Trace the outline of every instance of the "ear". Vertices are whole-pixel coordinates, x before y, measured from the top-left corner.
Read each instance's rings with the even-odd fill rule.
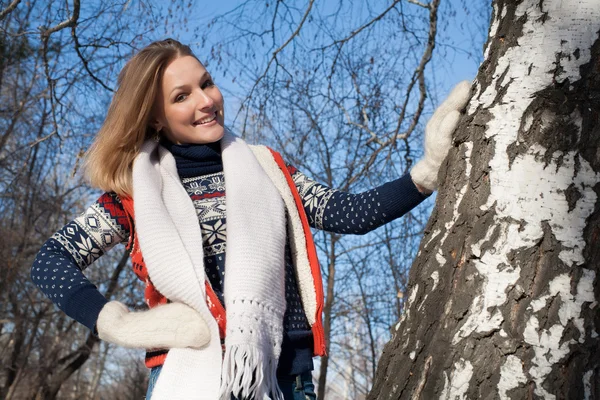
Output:
[[[150,122],[150,126],[158,132],[161,130],[163,126],[162,125],[158,120],[154,120]]]

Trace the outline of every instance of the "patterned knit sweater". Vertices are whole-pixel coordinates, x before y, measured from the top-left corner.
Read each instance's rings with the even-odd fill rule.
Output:
[[[93,330],[99,313],[107,301],[92,283],[81,272],[107,251],[119,243],[127,243],[130,233],[126,215],[118,195],[106,192],[82,214],[57,232],[43,245],[34,262],[31,272],[32,280],[56,305],[68,315]],[[312,180],[292,166],[288,166],[302,200],[311,227],[342,234],[364,234],[405,214],[426,198],[416,188],[408,175],[361,194],[351,194],[331,189]],[[219,144],[199,145],[173,145],[165,141],[164,145],[174,156],[182,183],[194,204],[201,227],[206,273],[215,292],[223,302],[223,284],[225,277],[226,233],[226,193]],[[304,313],[293,269],[291,254],[288,243],[285,256],[286,300],[287,307],[284,317],[284,336],[278,370],[278,375],[293,375],[312,370],[312,334]],[[149,353],[148,357],[156,356],[161,351]]]

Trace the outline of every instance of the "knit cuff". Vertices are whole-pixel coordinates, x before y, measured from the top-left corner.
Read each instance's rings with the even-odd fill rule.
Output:
[[[385,222],[389,222],[407,213],[431,195],[425,195],[419,191],[412,180],[410,174],[406,174],[400,178],[382,185],[377,189],[381,199],[381,210],[385,215]]]
[[[81,288],[71,295],[65,307],[65,313],[72,318],[86,326],[96,334],[95,327],[98,316],[103,307],[108,301],[97,289],[92,283]]]

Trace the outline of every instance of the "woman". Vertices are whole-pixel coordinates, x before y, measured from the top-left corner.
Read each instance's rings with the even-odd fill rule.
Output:
[[[263,146],[249,146],[225,129],[222,95],[209,74],[189,48],[172,39],[152,43],[134,56],[120,73],[116,91],[105,121],[87,155],[86,171],[91,183],[106,192],[79,217],[65,226],[44,244],[32,266],[32,279],[65,313],[96,332],[101,339],[123,346],[147,349],[146,365],[152,368],[147,398],[159,399],[273,398],[298,399],[315,398],[311,375],[313,355],[325,354],[321,317],[323,298],[320,271],[309,227],[341,233],[364,234],[406,213],[421,202],[436,187],[437,171],[449,148],[451,135],[469,95],[469,84],[460,84],[434,115],[427,127],[425,156],[408,175],[357,196],[340,192],[316,183],[291,166],[284,163],[279,154]],[[131,312],[119,301],[107,301],[81,271],[117,243],[127,243],[136,275],[145,282],[145,298],[150,310]]]

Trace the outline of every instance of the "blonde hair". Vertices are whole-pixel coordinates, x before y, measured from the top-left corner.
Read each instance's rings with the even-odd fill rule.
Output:
[[[196,58],[189,47],[173,39],[167,39],[152,43],[141,50],[128,61],[120,73],[118,79],[118,87],[111,102],[104,122],[86,155],[84,167],[85,174],[91,185],[106,191],[113,191],[120,195],[132,196],[132,172],[133,162],[145,140],[159,134],[150,124],[153,114],[153,107],[161,84],[163,72],[171,61],[181,56],[192,56]]]

